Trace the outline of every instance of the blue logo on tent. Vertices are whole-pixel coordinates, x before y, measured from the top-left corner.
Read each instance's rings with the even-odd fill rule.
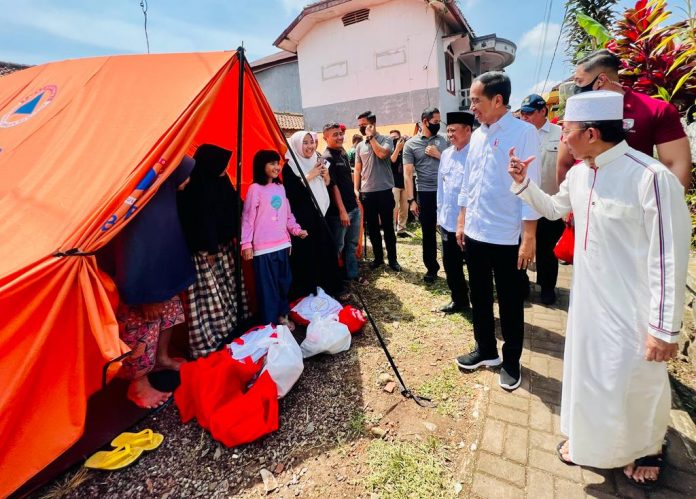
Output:
[[[47,85],[25,96],[8,112],[0,118],[0,128],[7,128],[15,126],[25,122],[37,114],[43,109],[50,104],[57,94],[57,86],[53,85]]]
[[[45,92],[42,92],[28,102],[20,106],[15,112],[15,114],[32,114],[43,96],[44,96]]]

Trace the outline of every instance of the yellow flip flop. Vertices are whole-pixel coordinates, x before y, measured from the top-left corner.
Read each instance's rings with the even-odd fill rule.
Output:
[[[142,448],[133,448],[127,444],[123,446],[109,451],[99,451],[85,461],[84,466],[88,468],[103,470],[116,470],[121,469],[135,462],[141,456],[144,451]]]
[[[164,439],[163,435],[152,431],[150,428],[137,433],[125,432],[116,437],[111,443],[112,446],[117,448],[129,445],[133,448],[140,448],[146,451],[151,451],[160,446]]]

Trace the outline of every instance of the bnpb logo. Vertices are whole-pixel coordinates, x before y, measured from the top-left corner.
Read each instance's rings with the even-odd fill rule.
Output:
[[[55,97],[57,92],[57,86],[53,85],[46,85],[21,99],[11,110],[0,118],[0,128],[8,128],[16,126],[25,122],[37,114],[43,109],[49,105]]]

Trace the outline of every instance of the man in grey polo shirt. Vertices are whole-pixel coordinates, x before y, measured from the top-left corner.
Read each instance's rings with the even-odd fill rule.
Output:
[[[445,138],[437,134],[440,128],[440,111],[433,107],[424,110],[421,116],[421,132],[407,141],[404,147],[403,158],[405,185],[408,195],[408,205],[413,214],[418,217],[422,228],[422,248],[423,262],[427,271],[423,278],[426,283],[435,282],[440,266],[437,260],[437,241],[436,237],[437,215],[437,195],[438,173],[441,154],[449,145]],[[412,179],[415,167],[416,177],[417,201],[414,197]]]
[[[395,205],[392,189],[394,185],[390,156],[393,149],[391,137],[379,134],[376,129],[376,116],[369,110],[357,116],[359,131],[365,136],[365,140],[356,147],[354,179],[355,193],[359,195],[363,206],[365,220],[374,255],[374,259],[369,266],[373,270],[379,268],[384,262],[382,243],[381,229],[384,233],[384,241],[386,246],[389,266],[393,270],[398,272],[402,269],[397,260],[396,239],[393,223],[393,212]]]

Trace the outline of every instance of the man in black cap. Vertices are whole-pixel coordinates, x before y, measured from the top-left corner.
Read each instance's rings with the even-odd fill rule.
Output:
[[[441,153],[448,147],[447,142],[444,137],[438,134],[440,127],[440,112],[437,108],[429,107],[421,113],[420,133],[407,141],[403,150],[404,180],[409,208],[421,223],[422,233],[423,262],[426,268],[426,273],[422,279],[427,283],[433,283],[436,279],[440,266],[437,260],[437,235],[436,227],[437,207],[436,203],[437,179]],[[413,185],[411,181],[414,170],[416,174],[417,198],[413,192]]]
[[[467,111],[447,113],[447,137],[452,145],[441,153],[437,182],[437,221],[442,239],[443,261],[447,282],[451,295],[451,302],[440,309],[447,314],[464,311],[470,309],[470,303],[468,293],[468,286],[463,272],[464,252],[457,243],[456,237],[457,221],[459,213],[458,197],[460,193],[474,120],[473,113]]]
[[[545,101],[539,94],[532,94],[523,99],[520,110],[521,114],[521,119],[535,126],[540,140],[540,187],[546,194],[553,195],[559,192],[559,188],[556,175],[556,164],[561,135],[561,130],[560,126],[550,123],[547,117],[548,112]],[[540,301],[546,305],[552,305],[556,300],[555,288],[558,274],[558,261],[553,251],[564,229],[564,224],[562,220],[551,220],[541,217],[537,223],[536,236],[537,240],[536,255],[537,283],[540,287]],[[525,292],[529,292],[529,281],[527,277]]]

